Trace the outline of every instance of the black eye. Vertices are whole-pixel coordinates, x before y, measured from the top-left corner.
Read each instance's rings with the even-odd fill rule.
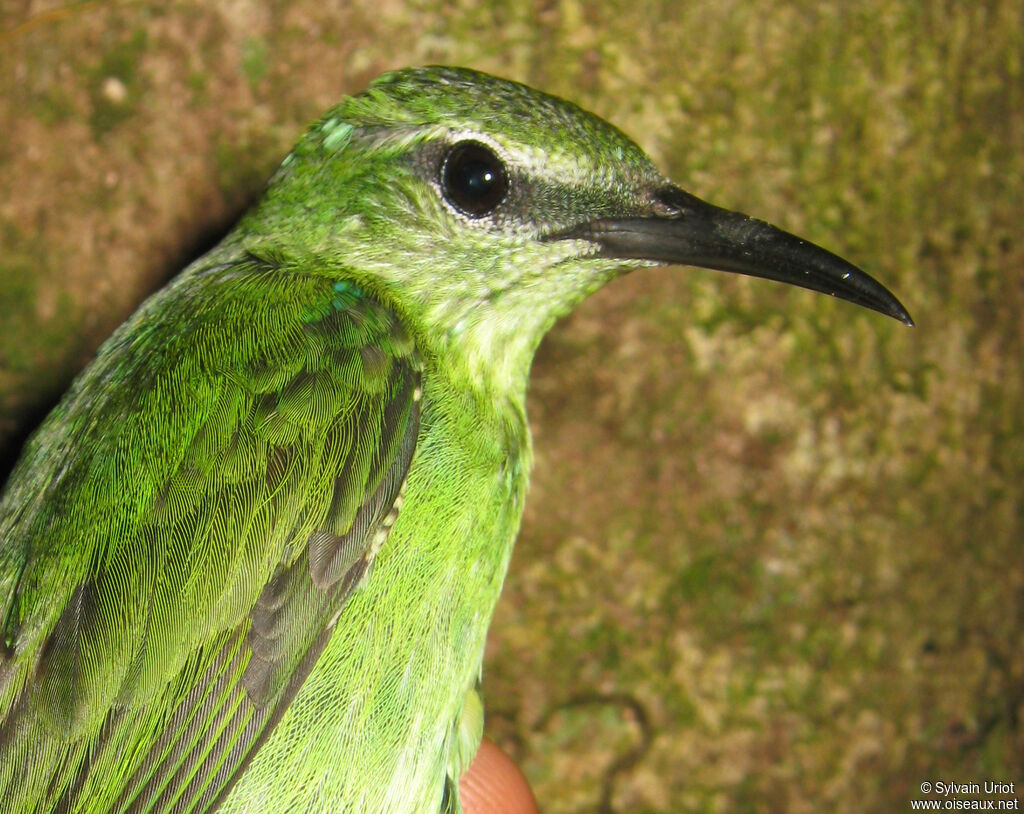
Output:
[[[477,142],[462,142],[454,146],[443,160],[440,171],[441,189],[446,199],[466,216],[477,218],[482,217],[493,211],[504,200],[509,188],[508,176],[501,160],[487,147]]]

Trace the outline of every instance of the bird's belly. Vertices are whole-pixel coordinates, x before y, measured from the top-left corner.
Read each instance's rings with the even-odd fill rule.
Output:
[[[454,731],[467,694],[478,680],[486,633],[504,577],[521,514],[528,444],[479,443],[479,434],[460,435],[447,426],[427,422],[410,469],[399,518],[363,584],[344,607],[327,647],[281,721],[224,803],[223,811],[397,812],[437,812],[450,762]]]

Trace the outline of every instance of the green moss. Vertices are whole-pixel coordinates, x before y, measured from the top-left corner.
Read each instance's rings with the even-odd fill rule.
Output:
[[[268,55],[266,43],[254,37],[250,37],[243,42],[241,66],[243,74],[251,86],[255,87],[266,75],[268,71]]]
[[[24,415],[33,412],[56,396],[66,385],[77,363],[74,339],[81,331],[81,317],[76,306],[65,292],[42,291],[49,279],[47,271],[51,263],[59,262],[35,236],[25,234],[9,223],[4,223],[0,229],[0,242],[4,247],[0,276],[4,283],[0,287],[0,431],[0,459],[2,459],[11,431],[19,427]],[[44,318],[40,315],[38,304],[40,296],[51,295],[57,299]]]
[[[208,100],[209,76],[205,73],[200,71],[190,71],[186,76],[185,80],[186,84],[192,96],[192,104],[195,106],[205,105]]]
[[[29,109],[34,116],[47,126],[53,126],[63,123],[72,117],[75,112],[74,102],[65,89],[58,86],[50,86],[38,94],[32,96],[29,105]]]
[[[226,199],[241,202],[253,199],[263,188],[276,163],[283,157],[280,146],[269,133],[250,134],[249,140],[237,141],[218,140],[215,149],[215,172],[218,185]]]

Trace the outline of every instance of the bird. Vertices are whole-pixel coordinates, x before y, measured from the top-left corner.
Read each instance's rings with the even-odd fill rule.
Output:
[[[913,325],[908,312],[891,292],[852,263],[763,221],[704,202],[672,182],[621,130],[566,100],[467,68],[429,66],[390,71],[336,105],[311,126],[269,179],[262,197],[220,242],[150,297],[110,336],[23,448],[0,500],[0,811],[26,812],[461,812],[457,784],[482,738],[481,675],[485,638],[520,526],[533,454],[525,403],[531,362],[546,332],[593,292],[626,273],[658,265],[692,265],[775,280],[829,294]]]

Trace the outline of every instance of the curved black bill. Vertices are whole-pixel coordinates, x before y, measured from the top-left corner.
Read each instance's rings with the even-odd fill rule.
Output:
[[[667,264],[684,264],[739,273],[783,282],[832,295],[890,316],[909,326],[914,326],[909,313],[892,293],[860,269],[826,250],[762,221],[706,203],[677,187],[671,186],[659,190],[655,197],[660,208],[657,214],[589,221],[551,235],[547,239],[583,239],[599,245],[601,257],[650,260]]]

